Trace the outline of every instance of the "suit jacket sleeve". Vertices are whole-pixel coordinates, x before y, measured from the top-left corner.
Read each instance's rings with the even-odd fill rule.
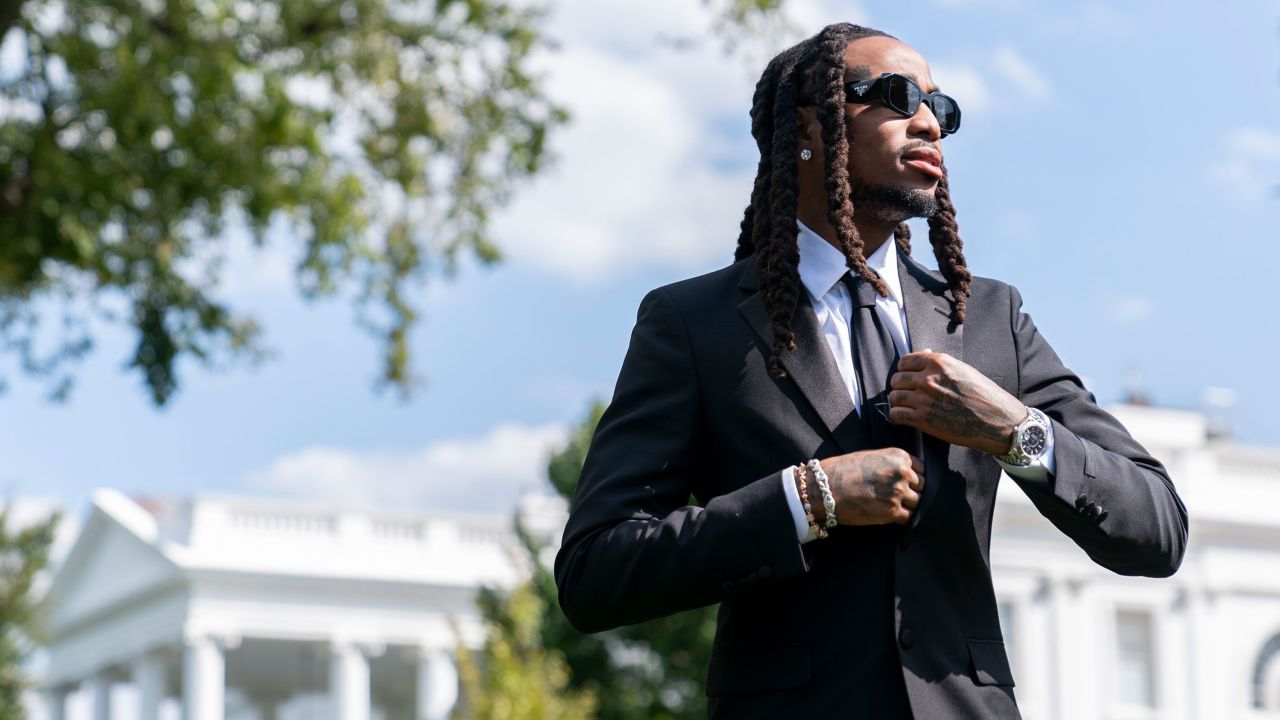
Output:
[[[689,337],[678,307],[661,287],[643,298],[612,401],[596,429],[577,487],[555,567],[560,604],[570,622],[581,632],[596,632],[710,604],[754,585],[803,573],[807,567],[777,471],[740,483],[718,478],[736,489],[712,498],[702,507],[688,505],[692,493],[703,499],[710,494],[715,472],[707,446],[700,386]]]
[[[1076,375],[1067,369],[1036,328],[1030,317],[1021,311],[1022,300],[1017,290],[1010,286],[1010,314],[1018,357],[1020,398],[1025,404],[1041,409],[1051,420],[1055,440],[1054,457],[1056,473],[1037,482],[1014,477],[1041,513],[1080,546],[1097,563],[1119,574],[1164,577],[1174,574],[1181,562],[1188,537],[1188,514],[1164,466],[1149,454],[1113,416],[1101,409]],[[1079,504],[1094,503],[1107,514],[1099,523],[1078,510]]]

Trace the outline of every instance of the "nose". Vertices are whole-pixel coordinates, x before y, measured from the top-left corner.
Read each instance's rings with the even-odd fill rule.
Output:
[[[908,129],[908,134],[914,137],[919,137],[932,143],[938,141],[942,135],[940,125],[928,103],[922,101],[912,117]]]

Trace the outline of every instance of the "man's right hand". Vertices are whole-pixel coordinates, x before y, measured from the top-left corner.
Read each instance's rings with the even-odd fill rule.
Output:
[[[821,466],[828,476],[831,491],[836,503],[836,516],[838,524],[851,525],[906,524],[918,504],[924,481],[924,467],[920,459],[899,448],[884,448],[875,450],[855,452],[821,460]],[[818,501],[815,505],[821,506],[821,494]],[[815,481],[811,489],[817,490]]]

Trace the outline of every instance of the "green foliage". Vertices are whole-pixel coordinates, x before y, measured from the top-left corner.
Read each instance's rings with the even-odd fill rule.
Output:
[[[746,25],[761,17],[776,13],[780,10],[783,4],[783,0],[719,0],[715,5],[719,5],[718,9],[721,19],[727,22],[742,25]],[[711,0],[704,0],[704,4],[713,4]]]
[[[177,364],[182,357],[215,366],[231,359],[261,357],[259,324],[219,298],[219,272],[228,226],[246,225],[260,246],[274,223],[300,240],[297,283],[307,298],[350,291],[364,324],[384,341],[383,380],[405,391],[413,385],[407,337],[418,316],[408,290],[432,271],[450,275],[462,255],[493,263],[499,255],[488,234],[488,219],[519,181],[538,172],[547,160],[547,136],[566,119],[565,111],[545,97],[529,58],[547,44],[540,31],[541,15],[526,3],[503,0],[76,0],[6,0],[0,7],[0,38],[10,28],[25,41],[26,65],[17,77],[0,79],[0,266],[0,342],[19,355],[25,373],[51,377],[55,396],[69,387],[68,363],[91,350],[93,320],[126,321],[138,337],[130,366],[140,372],[155,403],[162,404],[178,389]],[[59,331],[40,320],[59,303],[66,313]]]
[[[594,635],[578,634],[560,611],[553,573],[537,559],[543,546],[517,523],[516,531],[522,541],[532,578],[509,595],[493,590],[482,590],[478,604],[490,630],[490,642],[483,655],[489,664],[479,670],[468,655],[462,668],[464,704],[483,693],[486,699],[465,718],[547,717],[551,715],[509,714],[508,699],[527,692],[540,703],[551,703],[551,694],[570,704],[586,696],[592,699],[591,717],[607,720],[666,720],[706,718],[705,673],[710,657],[715,629],[716,606],[698,609]],[[547,462],[551,483],[560,494],[570,499],[576,487],[591,439],[605,406],[596,402],[562,448]],[[547,684],[537,685],[528,673],[543,675]],[[523,669],[512,657],[523,657]]]
[[[61,516],[54,514],[42,522],[14,529],[10,509],[0,510],[0,718],[25,718],[22,694],[31,685],[24,673],[24,664],[31,649],[41,636],[39,622],[40,605],[34,596],[33,587],[38,575],[47,567],[50,549]]]
[[[594,690],[600,702],[597,716],[603,720],[706,718],[705,673],[710,659],[717,606],[706,607],[594,635],[583,635],[574,630],[559,610],[554,577],[548,568],[535,562],[534,587],[544,602],[554,609],[543,618],[542,644],[563,654],[571,671],[572,687]],[[551,483],[561,495],[570,499],[576,487],[589,444],[605,406],[595,402],[580,426],[573,432],[565,447],[551,457],[548,466]]]
[[[586,720],[594,717],[595,698],[590,691],[577,691],[568,689],[568,670],[558,652],[543,649],[538,631],[547,612],[546,604],[527,582],[507,594],[491,590],[482,591],[479,600],[480,608],[487,621],[488,631],[482,654],[483,668],[466,648],[460,648],[457,656],[463,699],[454,716],[460,720]]]

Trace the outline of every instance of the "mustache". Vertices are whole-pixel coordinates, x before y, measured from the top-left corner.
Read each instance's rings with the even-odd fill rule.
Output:
[[[921,140],[906,145],[901,148],[899,152],[900,157],[919,149],[928,149],[938,153],[941,158],[942,156],[941,149],[933,143]]]

